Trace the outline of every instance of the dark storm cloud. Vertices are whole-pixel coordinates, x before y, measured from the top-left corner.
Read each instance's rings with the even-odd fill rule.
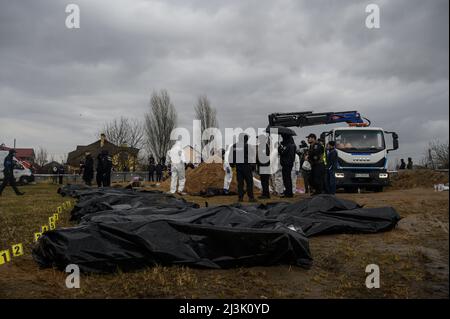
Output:
[[[53,154],[62,154],[94,139],[103,122],[121,115],[142,118],[152,91],[167,88],[179,112],[179,125],[192,126],[193,106],[198,94],[207,94],[219,111],[220,127],[265,127],[270,112],[303,110],[330,111],[357,109],[371,119],[374,125],[399,132],[402,144],[398,155],[419,157],[430,139],[448,140],[448,0],[420,1],[399,0],[389,1],[199,1],[129,1],[73,1],[81,8],[81,29],[69,30],[64,27],[66,3],[54,0],[26,1],[0,0],[0,140],[10,144],[15,137],[21,146],[46,146]],[[365,27],[365,6],[371,2],[379,4],[381,11],[381,29],[371,31]],[[310,129],[304,129],[298,132],[302,136]]]

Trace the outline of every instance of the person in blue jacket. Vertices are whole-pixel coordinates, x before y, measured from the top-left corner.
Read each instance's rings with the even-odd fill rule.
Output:
[[[4,174],[4,178],[2,183],[0,186],[0,195],[1,197],[3,191],[8,184],[11,186],[17,195],[24,195],[24,193],[19,191],[19,189],[17,188],[15,179],[14,174],[14,169],[15,161],[14,156],[16,152],[13,148],[9,152],[9,154],[5,157],[4,162],[4,168],[3,172]]]

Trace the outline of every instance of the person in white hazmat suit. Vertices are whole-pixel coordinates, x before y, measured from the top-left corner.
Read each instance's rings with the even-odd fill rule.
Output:
[[[293,190],[293,194],[295,194],[297,191],[297,177],[299,173],[300,169],[300,158],[298,154],[296,154],[294,164],[291,172],[292,186]]]
[[[230,152],[232,145],[228,145],[228,146],[225,152],[223,162],[223,168],[225,172],[224,180],[224,184],[223,189],[225,194],[227,194],[229,191],[230,185],[232,181],[233,174],[232,169],[230,165],[229,160]]]
[[[186,182],[185,175],[185,165],[186,161],[183,149],[180,141],[176,141],[172,148],[167,152],[166,159],[166,165],[171,165],[171,178],[170,193],[174,194],[177,190],[177,183],[178,185],[178,193],[182,195],[186,194],[184,192],[185,180]]]
[[[284,190],[284,186],[282,176],[282,168],[280,162],[280,160],[278,150],[279,142],[279,138],[276,134],[275,136],[271,136],[272,142],[273,144],[274,142],[274,146],[272,149],[270,156],[270,171],[272,175],[272,182],[275,194],[279,196],[283,194]]]

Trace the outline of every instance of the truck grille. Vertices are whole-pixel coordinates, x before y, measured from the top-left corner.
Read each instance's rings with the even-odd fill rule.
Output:
[[[356,167],[354,168],[365,167],[384,168],[386,163],[386,158],[383,158],[379,161],[375,163],[350,163],[346,162],[340,158],[338,158],[338,162],[340,167]]]

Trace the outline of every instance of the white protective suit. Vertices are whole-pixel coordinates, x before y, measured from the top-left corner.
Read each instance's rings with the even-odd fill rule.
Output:
[[[293,190],[293,194],[295,194],[297,191],[297,172],[301,171],[300,170],[300,158],[298,154],[296,154],[294,164],[291,172],[292,186]]]
[[[283,194],[284,190],[283,180],[282,175],[282,170],[280,162],[280,160],[278,152],[278,147],[279,146],[275,145],[276,147],[271,151],[270,158],[270,171],[272,175],[272,185],[273,183],[275,193],[279,195]]]
[[[230,186],[231,182],[233,179],[233,171],[231,168],[229,160],[230,156],[230,151],[233,146],[232,144],[228,146],[224,156],[223,163],[223,169],[225,172],[225,176],[223,179],[223,189],[228,190],[230,190]]]
[[[178,192],[183,192],[185,184],[185,165],[186,161],[183,149],[180,142],[178,140],[173,146],[167,153],[166,160],[166,165],[171,165],[171,180],[170,193],[174,194],[177,190],[177,182],[178,184]]]

